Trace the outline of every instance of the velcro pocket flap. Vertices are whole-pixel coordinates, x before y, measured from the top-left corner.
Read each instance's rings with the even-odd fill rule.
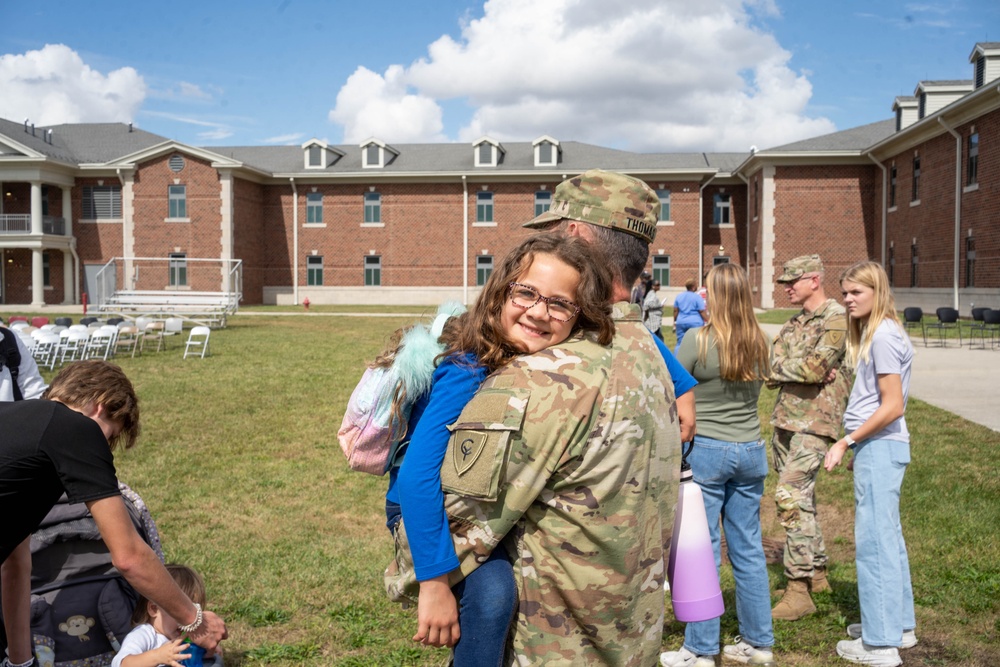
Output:
[[[451,433],[441,475],[443,491],[467,497],[489,500],[497,500],[501,480],[508,456],[511,437],[521,429],[528,401],[529,392],[520,392],[516,395],[506,391],[481,390],[468,404],[455,423],[448,427]]]

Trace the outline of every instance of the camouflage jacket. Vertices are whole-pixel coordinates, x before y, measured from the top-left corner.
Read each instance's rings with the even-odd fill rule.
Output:
[[[781,387],[771,419],[771,425],[786,430],[837,438],[852,384],[852,371],[844,362],[846,339],[846,317],[844,308],[832,299],[828,300],[813,313],[801,312],[787,322],[772,342],[771,372],[766,384],[772,388]],[[825,379],[832,368],[837,370],[834,381],[826,384]]]
[[[639,306],[615,305],[617,333],[611,347],[601,347],[588,338],[574,338],[560,346],[520,359],[490,376],[453,426],[441,478],[460,568],[449,575],[455,584],[504,543],[512,555],[519,592],[519,611],[507,655],[511,665],[632,665],[644,667],[657,663],[663,626],[665,561],[676,502],[680,459],[679,428],[671,378],[650,334],[641,326]],[[386,589],[395,600],[414,599],[418,590],[407,548],[405,525],[397,529],[397,558],[386,572]]]

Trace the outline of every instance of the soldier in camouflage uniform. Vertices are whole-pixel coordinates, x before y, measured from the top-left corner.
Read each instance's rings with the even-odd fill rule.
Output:
[[[851,388],[851,371],[844,364],[846,321],[845,309],[833,299],[827,299],[822,285],[823,266],[818,254],[796,258],[785,263],[777,282],[783,285],[792,303],[803,307],[802,311],[787,322],[773,342],[771,373],[766,385],[780,389],[771,422],[774,428],[772,447],[775,468],[780,476],[775,495],[779,519],[786,530],[784,564],[788,587],[771,614],[776,619],[795,620],[816,611],[810,593],[830,590],[826,575],[827,555],[815,508],[815,482],[829,445],[837,440],[844,411]]]
[[[509,665],[613,665],[647,667],[656,663],[663,629],[665,561],[679,480],[680,434],[672,380],[653,338],[642,324],[640,307],[628,303],[629,288],[645,261],[645,255],[630,276],[623,274],[615,280],[616,335],[610,347],[601,347],[587,335],[576,336],[561,345],[520,359],[490,376],[453,426],[441,476],[460,569],[448,575],[453,585],[484,561],[495,547],[510,550],[521,599],[508,650]],[[648,251],[660,209],[655,195],[643,182],[610,172],[592,171],[563,183],[555,190],[553,213],[532,222],[544,226],[553,221],[623,231],[641,241],[639,248]],[[397,530],[396,560],[386,572],[387,592],[395,599],[414,599],[418,589],[408,551],[405,525]],[[587,235],[574,227],[567,232]]]

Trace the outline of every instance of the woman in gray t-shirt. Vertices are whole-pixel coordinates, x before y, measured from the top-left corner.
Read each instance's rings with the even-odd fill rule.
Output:
[[[855,524],[856,559],[861,621],[848,627],[848,633],[853,639],[838,642],[837,653],[850,661],[891,666],[902,664],[897,649],[916,645],[914,603],[907,553],[900,522],[899,499],[904,473],[910,460],[909,435],[904,418],[913,353],[912,345],[898,318],[888,279],[882,266],[869,260],[847,269],[841,280],[848,319],[848,357],[856,365],[856,376],[844,418],[846,435],[829,448],[825,461],[827,471],[839,465],[848,447],[854,450],[853,468],[856,501]]]

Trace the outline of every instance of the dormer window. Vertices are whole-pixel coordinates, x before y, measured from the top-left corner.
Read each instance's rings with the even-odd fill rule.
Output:
[[[560,149],[558,141],[548,136],[541,136],[533,142],[534,152],[534,162],[535,166],[546,167],[554,167],[558,165]]]
[[[475,158],[475,167],[495,167],[499,165],[505,151],[500,143],[488,137],[485,136],[473,143]]]
[[[329,146],[326,142],[315,139],[311,139],[302,145],[304,153],[304,165],[306,169],[325,169],[336,162],[339,158],[343,156],[342,152]]]
[[[389,164],[398,153],[397,151],[383,142],[375,138],[371,138],[361,144],[362,154],[362,168],[382,168]]]

